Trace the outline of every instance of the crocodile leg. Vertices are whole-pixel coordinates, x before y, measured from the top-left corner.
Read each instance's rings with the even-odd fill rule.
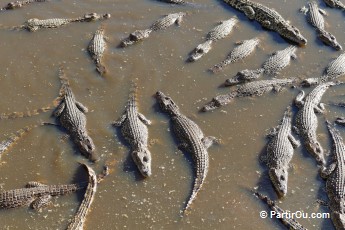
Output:
[[[305,96],[305,93],[302,89],[301,91],[296,97],[294,101],[295,105],[299,108],[301,108],[303,106],[304,102],[303,100]]]
[[[300,146],[300,141],[296,140],[291,134],[288,136],[288,138],[294,149],[295,148],[296,148]]]
[[[39,210],[43,208],[48,206],[51,202],[51,200],[52,196],[48,194],[46,195],[41,196],[34,200],[31,204],[31,208],[35,210]]]
[[[335,169],[337,165],[337,164],[338,163],[334,162],[333,163],[328,166],[329,167],[324,167],[320,169],[320,176],[325,179],[327,179]]]
[[[193,151],[190,146],[186,143],[179,143],[178,145],[178,149],[182,151],[190,152],[194,152]]]
[[[244,6],[241,8],[246,16],[251,20],[253,20],[255,17],[255,13],[254,9],[250,6]]]
[[[55,117],[59,117],[65,108],[66,105],[65,102],[61,102],[60,104],[56,109],[53,114]]]
[[[77,107],[81,112],[85,113],[89,112],[88,111],[87,107],[86,107],[81,103],[77,101],[75,103]]]
[[[210,136],[208,137],[201,138],[203,139],[201,140],[207,150],[212,144],[213,144],[217,141],[216,137]]]
[[[138,118],[146,125],[151,125],[151,121],[146,118],[143,114],[139,113],[138,114]]]
[[[121,119],[117,119],[119,120],[113,122],[112,125],[115,126],[122,126],[123,122],[125,121],[127,117],[126,114],[124,114],[119,118]]]

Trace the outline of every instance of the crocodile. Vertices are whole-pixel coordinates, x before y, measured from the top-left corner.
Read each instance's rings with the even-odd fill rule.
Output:
[[[293,26],[286,20],[276,11],[265,6],[264,5],[247,0],[222,0],[227,4],[236,9],[242,12],[251,20],[255,20],[262,25],[263,28],[271,30],[279,33],[282,37],[287,39],[300,45],[307,45],[307,39],[302,36],[297,28]]]
[[[293,156],[294,148],[296,148],[300,145],[299,141],[294,138],[291,131],[291,122],[292,118],[291,107],[289,106],[285,112],[282,120],[280,124],[270,132],[268,136],[270,140],[267,146],[266,154],[263,158],[267,165],[269,169],[269,176],[275,189],[280,197],[284,197],[287,193],[288,173],[289,164]]]
[[[88,50],[96,66],[96,71],[102,75],[103,75],[106,73],[106,69],[102,62],[101,58],[102,59],[104,52],[106,48],[106,45],[104,37],[104,30],[103,28],[99,28],[95,33],[88,46]]]
[[[295,78],[290,79],[286,78],[284,79],[280,79],[264,80],[249,82],[238,86],[238,88],[234,90],[227,94],[219,95],[215,97],[200,110],[204,112],[210,111],[225,105],[231,102],[234,98],[239,97],[256,96],[260,96],[273,90],[276,92],[280,92],[283,86],[290,85],[296,82]]]
[[[284,210],[277,205],[276,203],[266,196],[260,193],[256,192],[254,192],[254,195],[266,203],[275,215],[275,217],[279,219],[288,229],[295,230],[308,230],[293,218],[290,218],[290,215],[287,215],[285,214],[290,212],[286,210]]]
[[[339,0],[323,0],[326,4],[327,5],[332,8],[338,8],[342,10],[345,10],[345,5]]]
[[[180,25],[182,21],[182,18],[187,14],[183,12],[177,12],[179,13],[168,14],[154,22],[148,29],[138,30],[135,31],[131,33],[128,37],[121,41],[120,45],[118,46],[122,47],[126,47],[134,44],[146,38],[148,38],[151,33],[151,32],[155,31],[164,30],[174,24]]]
[[[239,72],[232,78],[226,80],[224,84],[226,85],[224,86],[230,86],[245,82],[251,81],[260,77],[263,73],[271,76],[278,75],[280,71],[290,64],[290,60],[292,59],[296,59],[297,57],[295,53],[297,48],[295,48],[297,47],[292,45],[282,50],[276,51],[263,63],[261,68],[254,70],[250,70],[246,69]]]
[[[0,8],[0,11],[10,10],[17,9],[29,4],[36,2],[46,2],[46,0],[26,0],[22,1],[16,1],[8,3],[5,7]]]
[[[152,123],[142,114],[138,112],[135,93],[131,93],[127,106],[125,111],[118,121],[112,123],[115,126],[121,127],[122,134],[129,143],[131,148],[131,155],[140,172],[144,177],[148,177],[152,175],[151,166],[151,154],[148,148],[148,130],[146,126]]]
[[[304,140],[304,145],[309,153],[314,157],[319,165],[325,165],[325,159],[324,155],[323,150],[320,144],[317,140],[317,136],[316,131],[318,126],[318,122],[317,117],[315,113],[323,113],[324,109],[324,104],[320,102],[323,95],[329,87],[336,85],[334,82],[327,82],[319,85],[315,88],[306,96],[303,90],[297,95],[295,99],[295,103],[299,110],[296,117],[296,125],[300,135]]]
[[[207,53],[209,52],[212,46],[212,43],[216,41],[224,38],[231,33],[231,32],[233,28],[238,22],[238,21],[237,17],[234,17],[228,20],[222,21],[215,27],[206,35],[206,40],[205,42],[198,45],[190,54],[188,61],[191,62],[195,61],[199,59]]]
[[[338,131],[333,125],[326,121],[326,122],[332,141],[333,162],[327,167],[321,167],[321,176],[326,179],[326,190],[328,195],[329,201],[328,207],[330,208],[331,212],[331,218],[334,225],[336,229],[345,229],[345,209],[344,205],[345,199],[345,170],[344,172],[345,164],[345,146],[343,140]]]
[[[342,50],[342,46],[339,44],[334,35],[333,35],[325,30],[325,25],[323,16],[327,15],[327,14],[324,10],[320,9],[315,1],[313,1],[308,3],[308,5],[309,9],[305,7],[304,6],[301,10],[302,12],[307,15],[307,19],[310,24],[315,28],[317,33],[317,37],[327,45],[328,45],[337,50]]]
[[[52,196],[59,196],[69,194],[77,191],[86,187],[87,183],[82,182],[73,184],[55,185],[46,185],[39,182],[32,181],[27,183],[26,188],[23,188],[5,191],[0,193],[0,209],[5,209],[16,208],[25,206],[30,205],[32,209],[38,210],[48,205]],[[88,167],[84,164],[82,164],[87,170],[90,178],[94,171]]]
[[[241,41],[235,44],[239,45],[235,47],[226,58],[226,59],[210,68],[210,71],[214,73],[220,72],[222,70],[227,66],[232,63],[242,60],[250,55],[255,49],[259,44],[260,40],[257,38],[253,38],[253,39]]]
[[[80,205],[79,209],[70,223],[67,228],[67,230],[82,230],[84,226],[84,224],[86,220],[86,216],[90,208],[94,198],[97,188],[98,180],[96,175],[92,168],[88,167],[90,166],[85,165],[89,173],[88,185],[87,186],[82,203]]]
[[[190,197],[183,211],[185,213],[187,212],[192,204],[201,188],[202,187],[207,175],[209,166],[209,158],[207,150],[216,140],[216,138],[211,136],[209,137],[205,137],[202,131],[197,124],[188,118],[180,112],[179,108],[171,98],[167,96],[159,90],[156,94],[156,98],[161,108],[164,112],[168,113],[171,119],[171,124],[173,128],[175,134],[180,142],[179,147],[183,150],[190,152],[193,156],[194,161],[196,166],[195,167],[196,178],[195,179],[192,192]]]
[[[332,60],[327,66],[322,76],[317,78],[310,78],[306,79],[301,82],[301,85],[307,87],[313,85],[319,84],[325,82],[338,78],[345,75],[345,53],[339,55],[336,59]]]
[[[53,114],[59,121],[62,127],[64,127],[71,137],[73,141],[76,145],[82,154],[89,159],[94,162],[100,160],[95,151],[95,146],[90,136],[88,135],[86,127],[86,119],[85,114],[88,110],[86,107],[76,100],[74,95],[70,87],[69,82],[63,71],[62,67],[60,67],[59,72],[59,77],[62,84],[61,90],[63,94],[61,102],[56,109]]]

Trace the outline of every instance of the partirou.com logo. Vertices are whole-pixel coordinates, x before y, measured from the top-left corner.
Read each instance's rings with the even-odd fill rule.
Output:
[[[270,211],[260,211],[259,215],[260,215],[261,218],[278,218],[297,219],[325,219],[330,218],[330,213],[309,213],[302,211],[298,211],[292,212],[288,210],[287,210],[283,212],[272,211],[274,210]]]

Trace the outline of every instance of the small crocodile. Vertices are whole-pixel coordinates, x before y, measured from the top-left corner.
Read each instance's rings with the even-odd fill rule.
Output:
[[[265,28],[274,31],[278,33],[283,37],[296,43],[300,45],[306,45],[307,41],[300,33],[297,28],[289,24],[289,22],[282,17],[278,12],[265,6],[264,5],[247,0],[222,0],[227,4],[236,9],[242,12],[251,20],[255,20],[259,23]]]
[[[188,61],[192,62],[197,60],[207,53],[208,53],[211,48],[211,46],[213,42],[224,38],[231,33],[232,30],[235,25],[238,21],[239,20],[235,17],[232,18],[228,20],[222,21],[215,27],[206,35],[206,40],[205,42],[198,45],[190,54]]]
[[[83,230],[84,224],[86,220],[86,216],[90,208],[94,198],[97,188],[98,180],[96,175],[92,168],[86,165],[84,165],[87,169],[89,174],[88,185],[85,192],[83,201],[82,202],[76,214],[70,224],[68,225],[67,230]]]
[[[345,10],[345,5],[339,0],[323,0],[326,4],[327,5],[332,8],[338,8],[342,10]]]
[[[280,79],[264,80],[249,82],[242,85],[238,86],[238,88],[234,90],[227,94],[219,95],[214,98],[201,109],[202,112],[210,111],[230,103],[234,98],[239,97],[256,96],[260,96],[273,90],[277,92],[281,91],[282,87],[287,85],[291,85],[296,82],[296,79],[291,79],[288,78],[284,79]]]
[[[60,66],[59,77],[62,84],[61,90],[63,93],[63,97],[61,102],[54,112],[54,116],[58,119],[62,127],[64,127],[70,135],[73,141],[77,146],[82,154],[86,157],[92,161],[96,161],[99,159],[95,151],[95,146],[90,136],[88,135],[86,127],[86,119],[85,114],[88,110],[86,107],[76,100],[74,95],[70,87],[68,80],[65,75],[63,70]]]
[[[253,39],[241,41],[235,44],[239,45],[235,47],[226,58],[226,59],[210,68],[210,70],[214,73],[220,72],[222,70],[227,66],[232,63],[242,60],[250,55],[255,49],[259,44],[260,40],[257,38],[253,38]]]
[[[152,31],[155,31],[164,30],[174,24],[180,25],[181,21],[182,23],[182,18],[187,14],[183,12],[178,12],[180,13],[175,13],[167,15],[159,19],[153,23],[150,27],[150,28],[142,30],[137,30],[131,33],[128,37],[121,41],[120,46],[121,47],[126,47],[133,44],[146,38],[148,38]]]
[[[258,78],[264,73],[271,76],[279,74],[279,70],[280,71],[290,64],[290,60],[292,59],[296,59],[297,57],[295,53],[297,48],[296,47],[291,45],[286,48],[285,49],[274,52],[263,64],[261,68],[254,70],[250,70],[246,69],[239,72],[232,78],[226,80],[224,84],[226,85],[224,86],[230,86],[245,82],[251,81]]]
[[[151,168],[151,154],[149,150],[147,145],[148,139],[148,130],[146,126],[152,123],[142,114],[138,112],[135,93],[132,93],[128,101],[126,109],[124,113],[119,120],[113,123],[114,126],[121,126],[121,130],[124,137],[129,143],[131,147],[131,155],[139,170],[144,177],[148,177],[152,175]]]
[[[332,163],[327,167],[323,167],[321,170],[321,176],[326,179],[326,190],[328,195],[329,201],[328,207],[331,209],[331,218],[336,229],[345,229],[345,209],[344,205],[345,199],[345,146],[343,140],[338,131],[333,125],[326,121],[328,129],[330,133],[332,141],[332,145],[333,159]]]
[[[301,144],[292,136],[291,127],[291,107],[288,107],[280,124],[275,128],[271,132],[268,136],[270,140],[267,146],[266,153],[267,153],[263,158],[267,165],[269,169],[269,175],[273,185],[279,196],[282,197],[287,194],[288,172],[289,164],[293,156],[294,148],[296,148]]]
[[[209,166],[209,158],[207,150],[216,140],[216,138],[211,136],[206,138],[198,125],[184,115],[180,113],[179,107],[175,103],[170,97],[168,97],[162,92],[158,91],[156,94],[156,98],[161,108],[164,112],[168,113],[171,119],[171,124],[173,128],[175,134],[180,142],[179,147],[182,149],[192,153],[195,164],[195,170],[196,176],[193,187],[192,193],[184,209],[185,214],[195,199],[203,184],[207,175]]]
[[[254,192],[254,195],[266,203],[269,207],[275,214],[275,215],[288,229],[293,230],[308,230],[304,227],[294,219],[289,217],[290,216],[285,214],[290,212],[284,210],[278,206],[277,207],[276,203],[266,196],[260,193],[256,192]]]
[[[324,105],[320,102],[323,95],[329,87],[330,87],[336,84],[332,82],[328,82],[319,85],[314,89],[306,96],[303,90],[299,93],[295,99],[295,103],[299,110],[296,117],[296,125],[299,131],[299,133],[304,140],[304,145],[308,151],[316,160],[319,165],[325,165],[326,161],[323,153],[323,149],[317,139],[316,131],[318,126],[318,122],[317,117],[315,113],[323,113],[324,109]]]
[[[88,50],[96,66],[96,70],[102,75],[104,75],[106,73],[106,69],[102,63],[102,59],[104,52],[106,48],[106,45],[104,37],[104,30],[103,28],[99,28],[95,33],[88,46]]]
[[[330,46],[337,50],[342,50],[342,46],[338,43],[335,37],[330,33],[325,30],[324,25],[324,20],[323,16],[328,14],[324,11],[325,10],[320,9],[315,1],[313,1],[308,3],[308,5],[309,9],[305,7],[304,6],[301,10],[302,12],[307,15],[307,19],[310,24],[316,29],[318,38],[325,43],[325,44]]]
[[[329,63],[324,72],[322,76],[318,78],[309,78],[302,81],[302,86],[309,86],[313,85],[318,84],[332,80],[333,80],[340,77],[345,75],[345,53],[344,53],[340,55],[335,59]]]
[[[16,189],[12,190],[5,191],[0,193],[0,209],[7,209],[20,207],[30,205],[33,209],[38,210],[48,205],[52,196],[59,196],[69,194],[77,191],[86,187],[86,183],[81,182],[76,184],[54,185],[47,185],[37,182],[28,182],[25,188]],[[92,169],[91,169],[84,164],[83,165],[87,170],[90,178],[92,173],[94,173]]]
[[[31,3],[38,2],[44,2],[47,0],[26,0],[24,1],[16,1],[8,3],[5,7],[0,8],[0,11],[11,10],[15,9],[20,8]]]

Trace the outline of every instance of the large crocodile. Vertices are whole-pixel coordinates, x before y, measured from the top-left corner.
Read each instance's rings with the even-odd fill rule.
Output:
[[[320,144],[317,140],[317,136],[316,131],[318,126],[318,122],[317,117],[315,113],[323,113],[324,109],[324,104],[320,103],[323,95],[329,87],[330,87],[336,84],[332,82],[328,82],[319,85],[314,89],[306,96],[303,90],[299,93],[295,99],[295,103],[299,110],[296,117],[296,125],[299,131],[299,133],[304,140],[304,145],[310,154],[316,159],[317,163],[321,165],[325,165],[325,159],[322,148]]]
[[[81,182],[76,184],[54,185],[47,185],[37,182],[28,182],[25,188],[16,189],[12,190],[5,191],[0,193],[0,208],[3,209],[15,208],[30,205],[33,209],[38,210],[48,205],[52,196],[59,196],[69,194],[77,191],[77,190],[85,188],[88,184]],[[87,170],[90,178],[93,173],[94,174],[93,170],[84,164],[83,165]]]
[[[0,8],[0,11],[11,10],[15,9],[20,8],[31,3],[38,2],[44,2],[47,0],[25,0],[23,1],[16,1],[8,3],[5,7]]]
[[[332,141],[332,145],[333,157],[332,163],[327,167],[323,167],[321,171],[321,176],[326,179],[326,190],[328,195],[329,201],[328,207],[331,209],[331,218],[336,229],[345,229],[345,209],[344,205],[345,201],[345,146],[342,138],[334,126],[327,121],[326,121],[328,129],[330,133]]]
[[[90,208],[94,198],[97,188],[98,180],[96,175],[92,168],[86,165],[84,165],[87,169],[89,173],[88,185],[85,192],[83,200],[77,212],[67,228],[67,230],[83,230],[84,224],[86,220],[86,216]]]
[[[214,73],[218,72],[222,70],[227,66],[232,63],[242,60],[250,55],[255,49],[258,45],[260,41],[258,38],[252,38],[254,39],[244,40],[237,43],[235,44],[239,45],[235,47],[226,58],[226,59],[210,68],[210,70]]]
[[[88,46],[88,50],[96,66],[96,70],[102,75],[104,75],[106,73],[106,69],[104,65],[102,63],[102,59],[106,46],[105,40],[104,37],[104,30],[103,28],[99,28],[95,33]]]
[[[303,80],[301,84],[304,86],[309,86],[313,85],[318,84],[332,80],[333,80],[340,77],[345,75],[345,53],[344,53],[342,54],[341,54],[335,59],[330,62],[327,66],[322,76],[317,78],[310,78]]]
[[[143,114],[139,113],[136,104],[136,97],[134,91],[130,97],[125,111],[118,121],[113,123],[114,126],[122,126],[121,130],[124,137],[129,143],[131,148],[131,155],[139,170],[144,177],[148,177],[152,174],[151,169],[151,154],[149,150],[147,145],[148,139],[148,130],[146,126],[152,124]]]
[[[225,82],[225,86],[230,86],[249,81],[251,81],[258,78],[264,73],[268,75],[273,76],[279,74],[279,70],[280,71],[290,64],[290,60],[296,58],[296,54],[295,54],[297,47],[292,45],[282,50],[276,51],[263,63],[261,68],[254,70],[250,70],[246,69],[239,72],[232,78],[226,80]]]
[[[92,161],[97,161],[98,157],[95,151],[95,146],[90,136],[88,135],[86,127],[86,119],[85,114],[88,110],[86,107],[76,100],[74,95],[70,87],[68,80],[65,75],[62,68],[60,68],[59,73],[59,77],[62,84],[61,90],[63,93],[62,100],[61,102],[54,112],[54,116],[57,117],[60,123],[67,131],[70,135],[73,141],[77,146],[82,154],[86,157]]]
[[[175,134],[180,142],[179,147],[193,154],[193,158],[196,164],[195,169],[196,176],[193,187],[192,193],[184,209],[184,214],[189,209],[192,203],[195,199],[203,184],[207,175],[209,166],[209,158],[207,150],[213,143],[217,139],[214,137],[205,137],[202,131],[199,126],[180,112],[179,108],[171,98],[166,96],[163,92],[158,91],[156,94],[156,98],[161,108],[164,112],[168,113],[171,119],[171,124],[173,128]]]
[[[222,0],[227,4],[238,10],[243,12],[250,20],[255,20],[263,26],[264,28],[275,31],[283,37],[296,43],[300,45],[304,45],[307,43],[307,39],[302,36],[297,28],[289,24],[289,22],[282,17],[278,12],[265,6],[264,5],[247,0]]]
[[[273,212],[275,214],[274,216],[282,222],[288,229],[293,230],[308,230],[304,227],[294,219],[290,217],[291,216],[286,214],[290,212],[286,210],[284,210],[278,206],[277,205],[276,203],[266,196],[260,193],[256,192],[254,192],[254,195],[266,203]]]
[[[267,165],[269,169],[269,175],[273,185],[279,196],[283,197],[287,194],[288,172],[289,164],[293,156],[294,148],[298,147],[301,144],[292,136],[291,127],[291,107],[288,107],[280,124],[275,128],[272,131],[269,135],[270,140],[267,146],[266,154],[263,158]]]
[[[187,14],[183,12],[178,12],[180,13],[175,13],[167,15],[159,19],[153,23],[150,27],[150,28],[142,30],[137,30],[131,33],[128,37],[121,41],[120,46],[121,47],[126,47],[133,44],[146,38],[148,38],[152,31],[164,30],[174,24],[180,25],[181,21],[182,23],[182,18]]]
[[[308,3],[308,5],[309,9],[305,7],[304,6],[301,10],[302,12],[307,15],[307,19],[310,24],[316,29],[318,38],[326,44],[332,47],[337,50],[342,50],[342,46],[338,43],[335,37],[331,33],[326,31],[324,27],[325,27],[325,25],[323,15],[327,15],[325,11],[319,8],[316,2],[314,1],[313,1]]]
[[[205,42],[198,45],[190,54],[188,61],[195,61],[199,59],[204,55],[209,52],[210,48],[211,50],[212,44],[213,42],[224,38],[231,33],[232,30],[234,26],[238,21],[239,20],[235,17],[232,18],[224,21],[222,21],[215,27],[206,35],[206,40]]]
[[[215,97],[200,110],[204,112],[210,111],[225,105],[231,102],[234,98],[238,97],[255,96],[260,96],[273,90],[278,93],[282,88],[282,87],[287,85],[291,85],[296,82],[296,79],[291,79],[287,78],[285,79],[280,79],[264,80],[249,82],[242,85],[238,86],[238,88],[234,90],[227,94],[219,95]]]
[[[327,5],[332,8],[338,8],[342,10],[345,10],[345,5],[339,0],[323,0],[326,4]]]

